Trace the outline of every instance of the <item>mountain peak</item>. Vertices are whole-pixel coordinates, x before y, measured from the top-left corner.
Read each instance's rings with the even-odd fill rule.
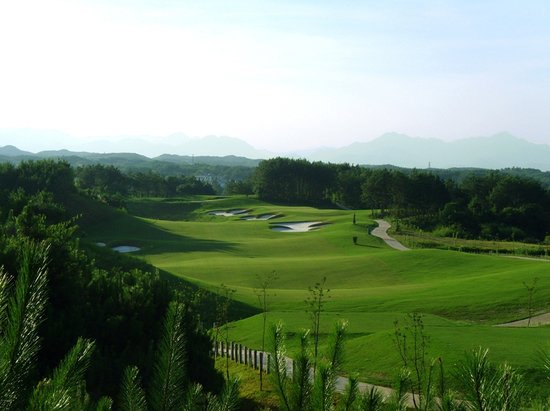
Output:
[[[34,155],[33,153],[21,150],[16,147],[12,145],[5,145],[7,146],[0,147],[0,155],[8,156],[11,157],[29,155]]]

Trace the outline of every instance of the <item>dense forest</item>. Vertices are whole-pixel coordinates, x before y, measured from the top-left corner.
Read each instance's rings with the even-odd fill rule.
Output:
[[[2,364],[0,379],[0,409],[22,409],[33,386],[50,375],[68,352],[73,353],[73,359],[90,351],[81,340],[93,342],[94,348],[85,377],[86,389],[93,401],[106,395],[117,400],[123,373],[130,366],[138,368],[145,387],[159,381],[155,354],[160,336],[167,332],[159,320],[169,314],[169,304],[178,304],[177,316],[171,319],[184,336],[181,347],[187,371],[185,381],[199,383],[208,391],[219,392],[224,380],[215,368],[209,352],[212,343],[202,324],[200,314],[207,315],[203,308],[216,304],[201,304],[195,291],[175,280],[169,281],[151,266],[109,250],[80,244],[79,230],[99,219],[112,218],[114,210],[88,196],[94,189],[82,186],[84,171],[72,169],[67,162],[46,161],[24,162],[17,166],[0,164],[0,259],[2,270],[0,285],[0,352]],[[17,395],[9,395],[9,385],[15,371],[22,374]],[[7,358],[15,355],[27,356],[25,373]],[[35,341],[29,350],[19,353],[18,335],[26,341]],[[47,273],[47,286],[37,286],[40,273]],[[9,298],[12,283],[16,284],[15,297]],[[58,370],[51,381],[52,394]],[[26,318],[26,313],[31,313],[34,305],[36,314]],[[176,187],[189,182],[180,178]],[[100,170],[114,173],[120,178],[116,171],[108,168]],[[36,330],[36,340],[32,339],[34,326]],[[66,365],[69,358],[60,364]]]
[[[92,197],[115,206],[122,206],[125,198],[129,196],[144,197],[170,197],[194,194],[201,194],[210,195],[215,194],[215,190],[211,183],[204,181],[193,176],[165,176],[151,171],[124,173],[114,166],[97,165],[81,166],[74,171],[76,187]]]
[[[90,153],[70,152],[66,150],[43,152],[33,155],[0,155],[0,162],[16,165],[26,161],[36,161],[46,159],[60,161],[67,161],[74,169],[100,166],[113,167],[125,174],[153,174],[165,177],[172,176],[196,177],[213,185],[219,194],[230,181],[241,181],[249,179],[259,161],[235,156],[216,157],[212,156],[182,156],[165,154],[153,159],[135,153]]]
[[[330,164],[281,158],[262,161],[257,168],[254,177],[255,188],[259,198],[271,201],[297,204],[301,203],[319,205],[335,202],[351,208],[366,208],[379,211],[382,215],[390,213],[402,222],[423,230],[438,229],[440,233],[468,238],[511,240],[535,242],[547,241],[550,230],[550,192],[540,181],[514,173],[499,171],[461,175],[459,180],[455,178],[444,178],[431,171],[410,170],[406,172],[397,169],[369,168],[344,164]]]

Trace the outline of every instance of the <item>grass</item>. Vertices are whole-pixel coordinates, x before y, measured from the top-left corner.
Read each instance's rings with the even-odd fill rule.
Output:
[[[489,253],[519,256],[534,256],[547,259],[550,255],[550,245],[546,244],[535,244],[510,241],[494,241],[474,239],[467,239],[437,236],[427,232],[400,227],[399,231],[392,230],[392,235],[399,241],[408,247],[413,248],[434,248],[446,250],[469,250],[480,253]]]
[[[423,249],[401,252],[389,248],[380,240],[367,234],[372,223],[370,212],[277,205],[239,196],[233,197],[205,197],[165,201],[145,199],[128,201],[129,213],[88,230],[88,239],[93,242],[104,242],[110,245],[135,245],[142,248],[136,255],[163,271],[215,292],[222,283],[236,290],[234,298],[241,303],[257,307],[258,276],[275,270],[278,278],[269,292],[270,321],[284,321],[289,337],[289,351],[296,349],[294,335],[311,324],[304,310],[309,287],[325,276],[330,293],[323,319],[323,334],[328,333],[336,319],[348,319],[349,325],[347,371],[358,373],[363,380],[388,383],[393,379],[398,360],[392,341],[393,321],[412,311],[424,312],[427,332],[431,337],[430,356],[441,356],[449,363],[457,362],[466,350],[480,346],[489,347],[495,361],[507,361],[526,370],[535,367],[534,353],[550,339],[550,328],[510,329],[491,325],[527,317],[527,293],[522,283],[539,277],[534,299],[535,311],[548,311],[550,298],[550,262],[508,258],[495,255],[477,255],[438,249]],[[234,323],[231,332],[234,339],[258,349],[262,330],[259,317],[254,316]],[[323,221],[329,224],[315,231],[304,233],[282,233],[269,230],[272,221]],[[209,210],[250,209],[253,215],[266,213],[282,215],[275,220],[263,221],[243,221],[236,217],[209,216]],[[358,245],[353,245],[353,236],[358,236]],[[354,212],[358,223],[351,224]]]
[[[538,367],[538,354],[541,349],[546,348],[550,339],[550,328],[545,327],[531,328],[508,328],[474,324],[470,322],[454,321],[432,315],[426,314],[423,319],[426,332],[429,338],[429,358],[443,358],[448,367],[452,367],[464,358],[464,353],[480,347],[490,347],[491,359],[498,363],[507,362],[516,367],[528,370]],[[364,313],[347,312],[343,313],[325,312],[322,317],[321,338],[321,348],[327,350],[328,335],[333,331],[335,322],[343,320],[348,321],[344,368],[345,372],[349,374],[357,373],[363,381],[387,385],[392,383],[401,364],[394,342],[394,321],[398,320],[403,323],[406,314],[397,312],[375,313],[370,312]],[[287,348],[291,357],[299,352],[298,337],[302,329],[310,328],[311,324],[309,317],[303,312],[277,312],[268,313],[270,323],[281,321],[284,325],[287,337]],[[261,327],[261,314],[235,322],[230,330],[230,338],[252,347],[261,347],[261,335],[257,332]]]
[[[229,373],[231,378],[237,378],[239,381],[239,389],[241,401],[241,409],[245,411],[263,409],[278,409],[278,399],[270,381],[269,377],[264,374],[263,389],[261,392],[259,389],[259,371],[249,367],[249,366],[236,363],[230,360],[229,363]],[[218,357],[215,364],[216,368],[225,375],[226,369],[226,358]]]

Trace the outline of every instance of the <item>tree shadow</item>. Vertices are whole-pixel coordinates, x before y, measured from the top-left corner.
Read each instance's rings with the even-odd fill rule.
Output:
[[[222,296],[214,291],[203,288],[184,278],[172,274],[164,270],[159,270],[159,274],[170,284],[181,290],[194,300],[201,316],[201,320],[206,328],[210,328],[217,319],[217,308],[220,303]],[[259,314],[261,311],[259,308],[236,300],[232,300],[229,309],[228,317],[230,321],[235,321]]]
[[[382,248],[381,246],[377,245],[366,244],[362,244],[358,242],[355,245],[357,246],[371,248]]]
[[[184,202],[180,200],[172,199],[166,199],[162,200],[150,200],[128,201],[126,205],[126,208],[129,214],[139,217],[153,219],[157,219],[171,221],[181,221],[189,219],[192,215],[194,211],[202,207],[202,203],[198,202]]]
[[[231,251],[235,249],[238,244],[231,242],[219,240],[204,239],[177,234],[164,229],[153,223],[131,215],[126,214],[115,219],[90,227],[82,233],[82,237],[87,240],[101,242],[105,243],[107,247],[122,246],[135,246],[141,249],[137,254],[157,255],[167,253],[181,253],[201,251]]]

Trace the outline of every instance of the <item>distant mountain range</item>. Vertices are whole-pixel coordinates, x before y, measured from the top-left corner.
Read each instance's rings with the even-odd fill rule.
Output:
[[[207,136],[199,138],[193,138],[181,133],[177,133],[162,137],[142,136],[115,137],[108,139],[99,138],[94,140],[83,141],[61,132],[57,132],[49,130],[31,129],[0,129],[0,146],[7,145],[12,145],[28,150],[33,147],[33,152],[39,152],[65,149],[74,152],[97,153],[115,153],[134,152],[152,158],[165,154],[171,154],[191,157],[196,156],[210,156],[221,157],[231,155],[250,158],[268,158],[273,154],[264,150],[258,150],[246,142],[237,138],[222,136]]]
[[[550,144],[535,144],[513,136],[507,133],[502,133],[489,137],[470,138],[447,142],[436,139],[415,138],[395,133],[388,133],[372,141],[363,143],[354,143],[348,146],[336,149],[330,148],[317,150],[308,154],[308,159],[340,163],[347,162],[358,164],[368,164],[372,165],[387,164],[410,168],[433,168],[471,167],[493,169],[498,169],[512,167],[531,168],[550,171]]]
[[[0,130],[0,144],[9,144],[0,148],[0,161],[16,161],[35,158],[54,158],[58,157],[71,158],[71,163],[91,164],[99,159],[104,163],[112,159],[141,162],[155,161],[190,164],[194,163],[254,166],[258,164],[259,159],[283,156],[336,163],[349,163],[365,165],[392,165],[409,168],[440,168],[469,167],[495,169],[514,167],[538,169],[544,171],[550,171],[550,145],[532,143],[503,132],[490,137],[470,138],[447,142],[441,140],[420,138],[394,133],[387,133],[378,138],[368,142],[357,142],[341,148],[321,148],[309,151],[282,153],[272,153],[256,149],[244,141],[236,138],[215,136],[209,136],[201,138],[191,138],[181,134],[177,134],[152,140],[147,137],[131,137],[116,141],[98,141],[81,144],[84,150],[49,150],[33,153],[16,148],[17,142],[22,141],[28,144],[27,138],[38,138],[34,133],[18,131]],[[40,141],[44,147],[50,136],[55,142],[67,141],[66,147],[73,148],[75,139],[68,140],[66,135],[52,135],[51,132]]]
[[[97,163],[114,165],[118,167],[131,168],[149,168],[154,163],[168,163],[184,165],[202,164],[224,166],[233,166],[254,167],[258,165],[261,160],[231,155],[227,156],[183,156],[166,154],[153,158],[134,153],[103,153],[75,152],[63,149],[61,150],[54,150],[42,151],[35,154],[33,153],[21,150],[14,146],[10,145],[0,148],[0,162],[10,162],[15,163],[26,160],[49,159],[55,158],[64,159],[75,166],[88,165]]]

